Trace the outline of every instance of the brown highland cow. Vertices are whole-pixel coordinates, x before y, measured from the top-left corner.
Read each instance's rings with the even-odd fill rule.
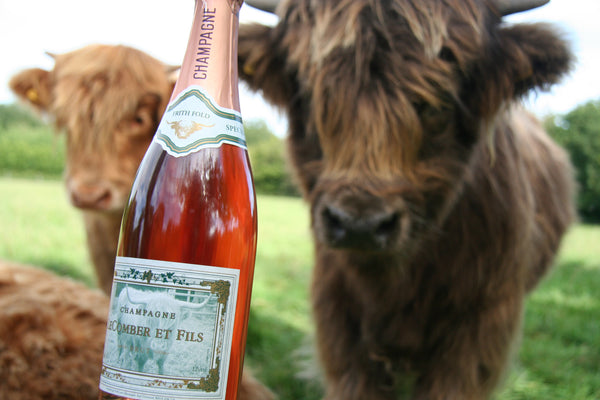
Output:
[[[551,27],[541,24],[506,24],[501,16],[539,6],[546,1],[457,0],[287,0],[276,8],[280,19],[276,26],[248,25],[240,30],[240,68],[242,79],[276,105],[286,110],[289,118],[289,153],[306,200],[310,202],[316,257],[312,295],[318,351],[325,374],[327,400],[388,400],[402,398],[425,400],[475,400],[488,399],[501,378],[518,337],[525,298],[548,270],[564,233],[574,217],[572,172],[566,154],[548,138],[536,120],[520,107],[519,99],[533,89],[547,89],[569,71],[573,59],[567,45]]]

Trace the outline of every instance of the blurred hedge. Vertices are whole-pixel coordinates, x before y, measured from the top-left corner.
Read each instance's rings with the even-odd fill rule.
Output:
[[[65,145],[63,135],[56,135],[51,127],[40,120],[35,116],[15,105],[0,105],[0,174],[28,177],[60,178],[64,169]]]
[[[53,132],[53,127],[43,122],[37,116],[17,105],[0,105],[0,174],[27,177],[60,178],[65,165],[65,135],[58,135]],[[245,130],[254,176],[256,189],[259,193],[288,196],[298,194],[286,167],[283,141],[272,133],[263,121],[257,120],[245,123]]]
[[[563,146],[569,153],[576,172],[579,192],[577,202],[578,210],[581,218],[586,222],[600,223],[600,100],[582,103],[567,114],[548,117],[545,122],[545,126],[553,138]]]
[[[261,120],[255,120],[245,123],[245,133],[253,172],[254,180],[257,192],[265,194],[292,196],[299,195],[287,167],[285,152],[285,145],[282,140],[273,134],[269,129],[265,122]]]

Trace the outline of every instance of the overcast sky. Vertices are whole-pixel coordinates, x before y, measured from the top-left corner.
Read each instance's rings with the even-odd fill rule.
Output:
[[[91,43],[125,44],[140,49],[169,64],[179,65],[183,57],[190,29],[194,1],[188,0],[0,0],[0,103],[10,103],[16,101],[7,86],[10,77],[22,69],[36,67],[51,69],[53,65],[51,58],[45,55],[46,51],[56,53],[71,51]],[[574,73],[550,93],[537,96],[527,104],[539,115],[567,112],[580,103],[593,99],[600,99],[600,87],[598,75],[600,71],[600,0],[553,0],[547,5],[536,10],[509,17],[510,22],[531,21],[547,21],[556,24],[572,43],[578,59],[577,68]],[[284,134],[286,124],[282,115],[264,103],[258,95],[253,95],[242,87],[241,96],[242,113],[245,119],[262,118],[279,134]],[[244,5],[240,16],[241,22],[256,21],[272,24],[276,21],[273,17]]]

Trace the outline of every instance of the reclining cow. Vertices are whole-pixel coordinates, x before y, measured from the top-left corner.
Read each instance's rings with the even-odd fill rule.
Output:
[[[566,44],[549,25],[505,24],[501,16],[536,7],[545,1],[475,0],[287,0],[277,10],[280,20],[276,26],[251,25],[240,28],[240,77],[289,114],[289,154],[305,197],[310,203],[316,258],[312,294],[318,352],[324,369],[327,400],[384,400],[402,398],[425,400],[487,400],[503,374],[518,336],[526,293],[533,289],[549,268],[564,233],[573,218],[573,178],[566,154],[548,138],[536,120],[519,106],[519,99],[533,89],[547,89],[571,69],[572,56]]]
[[[108,297],[98,289],[90,289],[82,284],[41,269],[0,260],[0,399],[15,400],[97,400],[99,394],[98,390],[109,305]],[[246,400],[270,400],[274,396],[245,369],[238,398]],[[201,303],[192,305],[199,307]]]

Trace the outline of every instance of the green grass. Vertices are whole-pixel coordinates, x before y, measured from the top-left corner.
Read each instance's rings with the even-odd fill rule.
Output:
[[[79,212],[68,204],[62,183],[58,180],[53,181],[2,177],[0,181],[0,259],[12,260],[39,266],[52,270],[61,275],[69,275],[81,280],[91,286],[94,282],[93,271],[87,254],[83,224]]]
[[[508,386],[498,399],[592,400],[600,397],[600,226],[577,226],[568,234],[560,252],[556,267],[551,274],[529,298],[527,305],[523,339],[518,361],[510,377]]]
[[[554,270],[528,300],[525,318],[522,345],[505,386],[496,398],[500,400],[600,400],[600,226],[580,225],[569,231]],[[259,240],[248,342],[248,363],[260,378],[283,399],[316,400],[322,395],[318,386],[298,377],[304,370],[305,353],[309,352],[312,327],[308,297],[312,256],[307,209],[300,199],[266,196],[259,196]],[[37,265],[93,284],[93,274],[85,249],[85,239],[80,213],[69,205],[61,182],[16,178],[0,177],[0,258]]]

